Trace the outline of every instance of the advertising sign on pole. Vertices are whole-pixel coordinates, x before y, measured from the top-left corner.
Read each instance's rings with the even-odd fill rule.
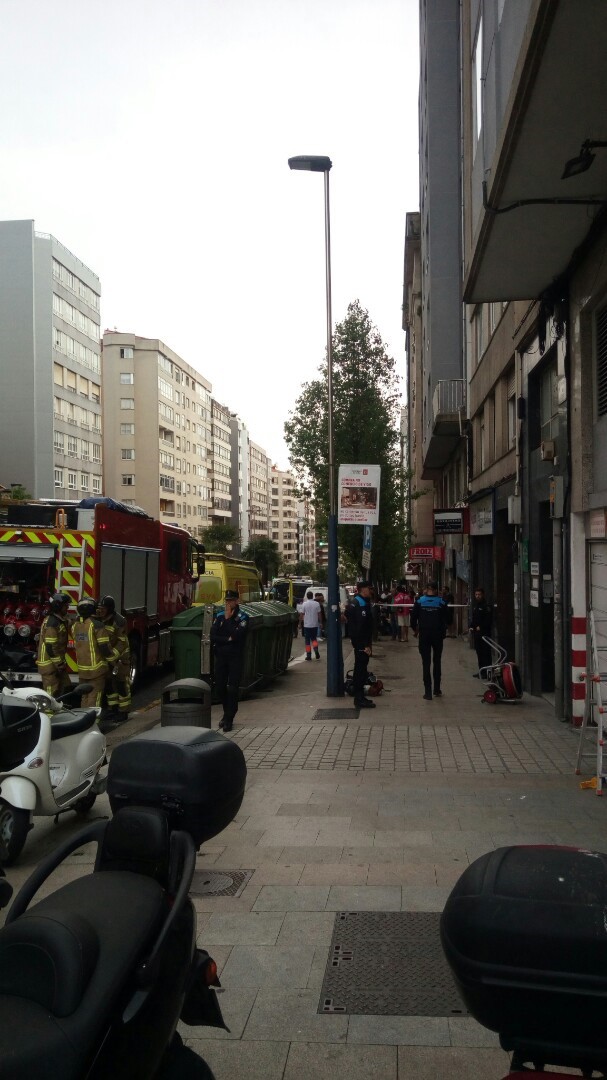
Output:
[[[338,524],[349,524],[377,525],[379,513],[380,481],[381,467],[376,465],[343,464],[339,467],[338,486]]]

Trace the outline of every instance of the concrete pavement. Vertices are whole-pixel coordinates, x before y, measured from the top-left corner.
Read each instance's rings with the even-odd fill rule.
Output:
[[[326,650],[321,645],[321,660],[306,663],[299,654],[271,689],[241,703],[232,737],[242,746],[249,768],[247,792],[237,819],[199,853],[199,868],[254,871],[240,895],[196,898],[200,942],[217,959],[222,979],[221,1005],[231,1032],[183,1027],[182,1036],[209,1062],[219,1080],[284,1080],[331,1079],[422,1080],[439,1077],[498,1080],[509,1063],[496,1038],[468,1017],[329,1015],[317,1013],[336,911],[441,911],[452,886],[468,863],[492,848],[509,843],[564,843],[605,848],[605,801],[580,788],[574,773],[577,739],[568,726],[554,721],[552,706],[538,698],[492,706],[481,703],[482,686],[472,677],[475,655],[464,640],[446,639],[442,699],[422,700],[421,664],[414,639],[408,644],[378,641],[370,666],[387,687],[372,711],[326,717],[326,710],[353,710],[352,698],[328,699],[325,694]],[[36,826],[23,857],[33,863],[58,832]],[[159,721],[160,707],[154,705],[112,736],[111,741]],[[91,865],[85,849],[71,857],[61,874],[75,876]],[[345,668],[352,666],[348,642],[344,642]],[[300,637],[293,645],[297,655],[303,650]],[[213,707],[214,728],[222,709]],[[97,813],[108,807],[99,799]]]

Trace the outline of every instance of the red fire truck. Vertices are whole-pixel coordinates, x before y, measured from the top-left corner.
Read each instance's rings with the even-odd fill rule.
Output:
[[[106,499],[88,499],[76,504],[67,505],[49,501],[30,502],[0,501],[0,645],[6,650],[28,652],[34,661],[41,623],[48,611],[48,603],[54,592],[63,592],[71,596],[71,613],[75,615],[77,602],[84,596],[98,598],[110,593],[127,620],[134,678],[144,669],[170,659],[170,626],[174,615],[191,605],[196,580],[193,570],[194,561],[203,565],[199,546],[184,529],[149,518],[143,511]],[[67,658],[73,674],[78,670],[73,655]]]

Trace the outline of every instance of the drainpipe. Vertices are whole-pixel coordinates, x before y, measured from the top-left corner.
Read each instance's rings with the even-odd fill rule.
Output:
[[[564,711],[563,656],[563,611],[562,594],[563,572],[562,543],[562,518],[553,518],[553,596],[554,618],[554,658],[555,680],[555,717],[558,721],[563,719]]]

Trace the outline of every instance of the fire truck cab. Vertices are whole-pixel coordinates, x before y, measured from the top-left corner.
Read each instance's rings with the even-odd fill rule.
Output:
[[[0,501],[0,647],[31,653],[33,669],[40,627],[52,595],[60,591],[70,595],[72,615],[81,597],[111,594],[127,621],[134,678],[144,669],[170,659],[170,626],[174,615],[191,605],[195,583],[194,562],[205,567],[197,544],[184,529],[152,519],[141,510],[103,498],[94,498],[67,505],[51,501],[31,502]],[[74,657],[67,657],[73,676],[78,675]]]

